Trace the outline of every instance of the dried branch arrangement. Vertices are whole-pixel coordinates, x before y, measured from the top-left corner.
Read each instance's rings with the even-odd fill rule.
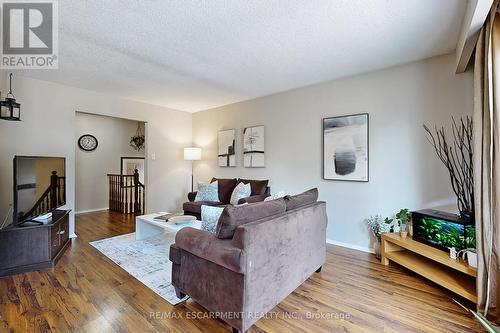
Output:
[[[457,197],[457,202],[460,212],[474,212],[473,175],[473,150],[472,146],[473,132],[473,124],[471,119],[468,115],[465,119],[461,117],[459,123],[452,117],[452,140],[447,139],[446,132],[444,127],[439,128],[436,126],[432,132],[425,124],[423,126],[428,135],[427,138],[434,148],[437,155],[449,172],[452,188]]]

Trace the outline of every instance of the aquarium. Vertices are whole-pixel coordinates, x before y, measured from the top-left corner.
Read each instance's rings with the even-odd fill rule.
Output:
[[[475,226],[471,222],[463,219],[456,215],[444,212],[433,210],[424,210],[420,211],[412,212],[413,232],[413,239],[417,241],[421,242],[442,250],[447,251],[452,247],[461,250],[467,248],[476,248]]]

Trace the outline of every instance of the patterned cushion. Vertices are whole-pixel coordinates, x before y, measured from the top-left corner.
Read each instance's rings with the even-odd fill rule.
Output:
[[[283,191],[280,191],[265,198],[264,201],[269,201],[279,199],[284,197],[285,195]]]
[[[238,205],[238,201],[243,198],[249,197],[251,194],[251,188],[250,184],[239,183],[235,188],[231,196],[230,203],[234,206]]]
[[[217,202],[219,201],[218,190],[218,182],[216,181],[209,184],[205,184],[201,183],[198,184],[198,190],[197,194],[195,198],[195,202],[205,201],[210,202]]]
[[[223,213],[224,207],[217,207],[202,205],[201,208],[201,229],[204,230],[208,231],[215,234],[216,232],[216,227],[221,214]]]
[[[242,178],[238,179],[238,183],[242,182],[243,183],[247,184],[248,182],[251,186],[251,190],[252,188],[251,194],[252,196],[257,195],[264,195],[266,192],[269,180],[259,180],[241,179]]]

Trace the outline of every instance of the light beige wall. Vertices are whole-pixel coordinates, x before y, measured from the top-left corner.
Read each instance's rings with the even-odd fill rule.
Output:
[[[76,148],[76,159],[75,212],[83,212],[108,208],[109,190],[107,174],[120,174],[120,161],[121,157],[145,157],[145,153],[144,149],[138,152],[130,146],[130,138],[136,134],[138,122],[120,118],[76,112],[76,139],[85,134],[92,134],[98,139],[98,147],[95,151],[89,152]],[[141,129],[144,129],[144,123],[140,122]]]
[[[338,243],[366,250],[371,246],[370,235],[362,220],[373,214],[388,215],[403,207],[416,209],[450,203],[454,201],[446,173],[425,138],[422,124],[449,124],[450,117],[470,113],[472,109],[472,73],[455,75],[455,59],[452,54],[406,65],[312,86],[197,113],[193,117],[193,142],[203,148],[203,161],[196,163],[195,174],[196,179],[206,181],[213,176],[270,179],[273,192],[297,193],[313,187],[319,187],[320,199],[327,201],[329,221],[327,238]],[[322,117],[368,112],[370,116],[370,183],[328,181],[322,179]],[[242,128],[254,125],[265,125],[266,135],[266,167],[258,169],[242,168]],[[217,166],[217,130],[237,128],[237,168],[221,168]]]
[[[67,178],[67,208],[74,210],[75,190],[76,111],[119,117],[148,122],[146,137],[148,144],[147,178],[146,185],[150,188],[147,192],[147,211],[174,210],[180,209],[190,185],[190,163],[182,160],[182,148],[191,144],[192,114],[151,105],[131,101],[93,92],[38,80],[16,76],[13,86],[16,97],[21,104],[22,112],[22,122],[0,121],[0,186],[1,190],[0,205],[0,217],[4,217],[12,200],[12,160],[15,155],[33,155],[62,156],[66,157]],[[71,213],[70,233],[74,233],[74,217]],[[154,153],[155,160],[150,159]]]

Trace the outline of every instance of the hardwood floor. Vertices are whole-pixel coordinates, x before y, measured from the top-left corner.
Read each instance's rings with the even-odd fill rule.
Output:
[[[189,300],[174,307],[169,304],[89,245],[88,242],[134,231],[133,219],[116,213],[100,212],[78,215],[76,224],[78,236],[54,269],[0,278],[0,332],[229,332],[230,328],[220,321],[208,318],[208,314],[193,301]],[[463,310],[450,299],[453,295],[433,284],[399,267],[382,265],[371,255],[334,246],[328,246],[327,261],[320,273],[316,273],[274,309],[268,318],[261,319],[249,332],[482,332],[480,326]],[[196,313],[205,315],[197,319],[191,319]]]

